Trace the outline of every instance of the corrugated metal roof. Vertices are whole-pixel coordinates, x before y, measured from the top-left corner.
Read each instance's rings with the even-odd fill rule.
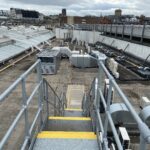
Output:
[[[21,53],[24,51],[24,48],[19,47],[15,45],[10,45],[2,47],[0,49],[0,62],[3,62]]]
[[[3,37],[8,37],[13,40],[17,42],[13,43],[9,43],[6,45],[1,45],[0,50],[0,63],[1,63],[19,54],[24,52],[26,50],[32,47],[32,46],[36,46],[42,42],[46,41],[54,37],[54,33],[48,30],[41,28],[35,27],[25,28],[22,26],[17,28],[15,27],[11,29],[7,29],[6,27],[0,27],[0,35]]]

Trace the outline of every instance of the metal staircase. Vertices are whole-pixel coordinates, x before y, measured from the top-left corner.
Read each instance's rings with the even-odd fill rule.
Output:
[[[85,149],[88,150],[95,149],[93,150],[98,150],[98,147],[96,135],[93,131],[91,122],[91,118],[82,116],[82,110],[73,110],[69,109],[71,110],[65,110],[65,116],[63,117],[49,117],[48,126],[49,127],[43,130],[45,131],[41,131],[37,136],[37,139],[34,146],[33,150],[81,150]]]
[[[99,73],[98,78],[94,79],[90,89],[89,93],[84,95],[83,100],[80,102],[80,108],[76,108],[79,106],[79,102],[78,99],[73,99],[74,103],[69,100],[69,104],[68,106],[63,91],[60,96],[59,96],[46,80],[42,78],[40,60],[39,60],[32,66],[11,85],[5,92],[0,95],[0,103],[4,101],[14,90],[21,83],[22,97],[22,106],[8,130],[0,142],[0,150],[7,149],[14,149],[11,147],[5,148],[9,139],[15,130],[17,130],[16,126],[19,124],[20,119],[24,119],[22,126],[25,128],[24,137],[20,147],[17,149],[26,150],[84,150],[108,150],[110,149],[108,132],[108,128],[111,129],[114,144],[117,150],[123,150],[123,147],[118,135],[117,130],[112,118],[110,110],[112,89],[113,87],[119,93],[120,98],[127,108],[131,114],[133,118],[137,124],[140,134],[140,150],[146,150],[146,146],[150,141],[150,130],[147,125],[143,122],[136,112],[128,99],[121,90],[115,81],[106,68],[103,61],[98,56]],[[29,95],[27,92],[26,79],[32,72],[37,78],[35,87]],[[29,108],[36,94],[37,100],[38,105],[36,113],[31,123],[29,121]],[[102,72],[106,75],[110,82],[107,97],[104,97],[103,92],[103,84],[104,78]],[[103,120],[102,122],[101,104],[103,104],[104,113]],[[76,105],[75,100],[78,101]],[[75,105],[76,107],[72,107]]]
[[[72,95],[75,95],[75,97],[74,98],[69,96],[69,99],[66,101],[70,104],[65,105],[68,107],[69,105],[69,108],[64,109],[63,114],[63,116],[52,116],[48,117],[47,125],[46,126],[42,131],[38,133],[37,137],[33,150],[82,150],[84,149],[89,150],[93,149],[94,150],[99,150],[98,146],[96,134],[93,131],[92,123],[92,119],[89,117],[84,117],[82,109],[76,109],[76,104],[78,101],[78,107],[81,108],[82,106],[82,100],[80,100],[76,99],[76,93],[76,89]],[[82,90],[81,88],[81,92],[77,91],[81,94]],[[70,87],[69,90],[70,92]]]

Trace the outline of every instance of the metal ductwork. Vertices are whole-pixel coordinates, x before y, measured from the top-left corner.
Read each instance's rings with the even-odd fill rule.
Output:
[[[96,67],[98,66],[98,62],[96,62],[100,59],[101,59],[105,60],[106,58],[107,57],[103,54],[97,51],[91,51],[91,52],[90,54],[84,53],[86,54],[72,54],[70,58],[70,61],[73,66],[81,68],[85,68]]]
[[[146,124],[150,127],[150,105],[145,107],[144,107],[140,113],[139,115]]]

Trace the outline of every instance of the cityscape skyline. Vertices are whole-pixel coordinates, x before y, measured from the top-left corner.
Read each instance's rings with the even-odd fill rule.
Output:
[[[93,15],[100,16],[101,14],[104,15],[109,15],[114,14],[114,10],[120,8],[118,9],[122,9],[123,14],[129,14],[140,15],[142,14],[146,16],[150,16],[149,4],[150,4],[149,0],[109,0],[106,2],[103,0],[92,0],[94,1],[86,0],[76,0],[78,1],[71,0],[65,1],[67,0],[54,0],[56,1],[48,0],[43,1],[41,0],[22,0],[21,2],[18,0],[0,0],[0,9],[8,10],[12,7],[17,8],[29,9],[36,10],[46,15],[50,15],[59,14],[62,8],[66,8],[67,10],[67,14],[71,16],[74,16],[79,15],[77,16]]]

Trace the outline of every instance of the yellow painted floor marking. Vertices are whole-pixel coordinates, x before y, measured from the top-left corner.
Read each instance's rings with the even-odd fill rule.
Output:
[[[82,109],[69,108],[64,109],[67,111],[82,111]]]
[[[59,138],[68,139],[96,139],[96,136],[94,132],[72,132],[58,131],[44,131],[40,133],[39,133],[37,137],[38,138],[54,138],[58,139],[56,138],[61,139]]]
[[[49,117],[50,120],[76,120],[79,121],[77,120],[81,121],[79,120],[87,121],[85,120],[89,121],[92,119],[88,117]]]

